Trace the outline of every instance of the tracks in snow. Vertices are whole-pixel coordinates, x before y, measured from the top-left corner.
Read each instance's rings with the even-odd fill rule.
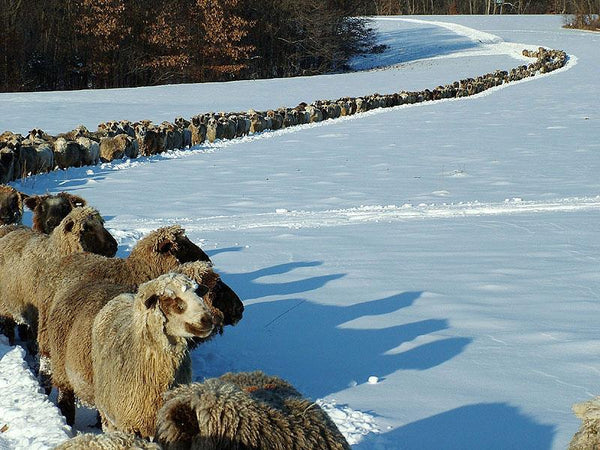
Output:
[[[114,217],[109,224],[112,228],[120,228],[121,224],[129,228],[133,225],[139,231],[149,231],[173,222],[181,224],[189,232],[210,232],[278,228],[294,229],[332,227],[356,224],[379,222],[399,222],[413,220],[455,219],[473,217],[502,216],[524,214],[562,213],[600,210],[600,196],[594,197],[578,197],[559,199],[551,201],[523,201],[519,199],[506,200],[500,203],[485,203],[475,202],[452,204],[435,204],[372,206],[362,206],[354,208],[313,211],[290,211],[283,209],[268,213],[210,217],[194,219],[185,218],[169,219],[144,219],[133,223],[125,218]]]

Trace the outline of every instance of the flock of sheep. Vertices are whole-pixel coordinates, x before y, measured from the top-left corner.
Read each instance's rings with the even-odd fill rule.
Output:
[[[273,130],[361,113],[374,109],[448,98],[465,97],[482,92],[492,87],[553,71],[565,65],[567,60],[566,52],[556,50],[548,50],[541,47],[536,51],[523,50],[523,56],[536,58],[535,62],[505,71],[497,71],[474,78],[465,79],[429,90],[410,92],[405,91],[386,95],[374,94],[362,97],[347,97],[336,100],[315,101],[311,104],[302,103],[293,108],[280,108],[275,110],[234,113],[206,113],[195,116],[190,119],[176,118],[174,123],[164,122],[158,125],[146,120],[133,123],[126,121],[113,121],[99,124],[97,131],[89,131],[83,125],[69,132],[52,136],[38,129],[32,129],[27,137],[7,131],[0,135],[0,183],[6,183],[28,175],[46,172],[54,169],[92,165],[117,159],[151,155],[174,149],[180,149],[219,139],[230,139],[267,130]]]
[[[214,270],[208,256],[177,226],[162,227],[141,239],[126,258],[116,258],[117,242],[105,228],[103,219],[83,198],[70,194],[28,196],[7,185],[0,185],[0,329],[14,344],[16,327],[30,351],[38,354],[40,382],[48,394],[53,386],[58,390],[58,405],[69,425],[75,422],[75,400],[97,409],[104,434],[82,434],[60,445],[64,449],[102,448],[187,449],[349,449],[348,443],[328,416],[287,382],[260,372],[231,374],[193,384],[189,350],[223,331],[224,326],[234,325],[243,317],[243,303]],[[102,123],[94,133],[83,127],[53,137],[36,128],[26,137],[6,131],[0,137],[0,183],[59,168],[90,165],[125,157],[132,158],[224,139],[350,115],[378,108],[472,95],[501,84],[556,70],[566,64],[566,52],[541,48],[536,51],[523,50],[523,55],[537,59],[533,63],[456,82],[429,90],[323,101],[263,112],[205,114],[155,125],[148,121]],[[571,442],[570,449],[593,449],[600,444],[600,397],[573,407],[584,423]],[[24,205],[33,211],[32,229],[21,224]]]
[[[104,435],[80,435],[62,444],[59,448],[127,448],[210,449],[264,448],[299,449],[349,449],[346,440],[320,407],[306,399],[284,380],[258,372],[231,374],[193,384],[190,350],[242,319],[244,307],[240,299],[222,280],[201,248],[189,240],[181,226],[174,225],[157,229],[139,240],[126,258],[116,258],[117,243],[104,226],[104,220],[83,198],[64,192],[57,195],[28,196],[7,185],[0,185],[0,314],[2,330],[13,344],[15,340],[15,327],[30,351],[39,357],[38,377],[48,394],[53,386],[58,390],[58,406],[70,426],[75,422],[75,400],[97,410]],[[32,229],[21,224],[24,205],[33,211]]]

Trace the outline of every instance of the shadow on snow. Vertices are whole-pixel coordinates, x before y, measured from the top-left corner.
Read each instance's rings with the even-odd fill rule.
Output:
[[[482,403],[461,407],[414,422],[383,434],[371,434],[353,448],[357,450],[366,450],[374,448],[379,450],[394,449],[432,449],[460,450],[474,448],[490,450],[497,449],[547,449],[551,448],[555,430],[554,426],[541,424],[520,412],[518,408],[502,403]]]

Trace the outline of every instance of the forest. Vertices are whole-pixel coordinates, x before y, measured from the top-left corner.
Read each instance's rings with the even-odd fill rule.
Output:
[[[600,10],[599,0],[433,0],[260,0],[71,0],[0,0],[0,92],[125,87],[176,83],[298,76],[343,71],[349,58],[357,53],[381,51],[381,47],[375,45],[374,33],[366,16],[388,14],[506,14],[521,13],[588,14]]]

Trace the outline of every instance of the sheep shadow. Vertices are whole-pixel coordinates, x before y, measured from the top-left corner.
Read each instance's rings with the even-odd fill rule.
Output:
[[[376,449],[380,450],[404,448],[411,449],[460,449],[477,448],[490,450],[497,449],[551,449],[555,431],[555,426],[539,423],[524,414],[516,407],[503,403],[482,403],[461,407],[414,422],[383,434],[370,434],[352,448],[359,450]]]
[[[464,337],[448,337],[429,342],[400,353],[388,352],[403,343],[412,341],[418,337],[450,328],[446,319],[430,319],[378,328],[376,316],[388,314],[410,306],[421,296],[422,292],[405,292],[389,297],[348,306],[318,304],[299,298],[251,304],[246,307],[244,318],[237,326],[226,331],[227,339],[217,340],[199,348],[193,355],[195,371],[199,378],[217,376],[223,373],[223,367],[204,363],[206,359],[215,358],[214,354],[241,355],[236,360],[234,370],[261,370],[287,378],[307,395],[314,398],[322,397],[353,385],[366,382],[369,376],[375,375],[382,379],[386,376],[399,370],[425,370],[439,365],[460,354],[472,340]],[[354,319],[374,318],[366,321],[370,328],[351,328],[346,324]]]
[[[241,273],[235,274],[219,271],[223,278],[236,292],[244,301],[270,296],[276,296],[293,295],[318,289],[326,285],[328,282],[342,278],[345,274],[335,274],[310,277],[295,281],[271,283],[256,281],[261,278],[276,275],[281,275],[292,271],[296,269],[320,266],[323,263],[319,261],[308,261],[306,262],[296,262],[280,264],[246,273]],[[208,256],[212,256],[211,252]]]

